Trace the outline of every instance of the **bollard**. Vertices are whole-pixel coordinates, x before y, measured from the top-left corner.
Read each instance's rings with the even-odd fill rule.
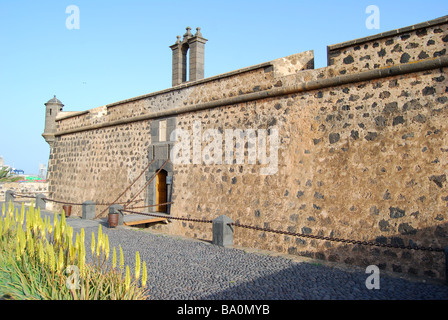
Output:
[[[234,222],[230,218],[224,215],[222,215],[212,221],[213,229],[213,238],[212,243],[219,246],[233,246],[233,227],[227,224]]]
[[[12,190],[7,190],[5,193],[5,211],[8,212],[10,203],[11,203],[12,207],[13,206],[15,198],[14,193]]]
[[[95,219],[95,202],[89,200],[82,203],[82,219],[86,219],[91,220]]]
[[[36,197],[36,201],[35,206],[36,210],[37,208],[44,209],[46,208],[46,203],[44,199],[45,197],[45,195],[41,194],[37,194]]]
[[[118,211],[123,209],[123,206],[119,205],[113,205],[109,207],[109,220],[108,218],[109,226],[111,227],[115,227],[121,225],[123,225],[123,215],[121,211]],[[117,217],[118,215],[118,219],[116,219]]]

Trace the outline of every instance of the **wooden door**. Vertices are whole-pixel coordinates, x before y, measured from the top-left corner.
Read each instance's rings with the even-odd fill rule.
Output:
[[[161,170],[157,175],[156,182],[156,204],[160,204],[168,202],[167,201],[167,185],[166,181],[167,173],[165,170]],[[166,212],[167,210],[167,206],[165,205],[159,205],[155,208],[157,208],[156,212]]]

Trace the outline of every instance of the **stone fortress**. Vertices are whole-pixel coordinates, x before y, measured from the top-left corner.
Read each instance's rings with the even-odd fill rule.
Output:
[[[328,46],[328,67],[314,69],[313,51],[304,52],[204,79],[204,50],[207,41],[198,27],[194,35],[190,29],[171,46],[173,59],[171,88],[80,112],[64,112],[62,103],[55,97],[47,102],[44,137],[51,147],[48,169],[49,198],[69,202],[112,202],[151,164],[145,173],[119,201],[131,200],[163,166],[159,174],[137,198],[142,200],[139,205],[173,204],[141,208],[141,212],[163,212],[175,217],[213,219],[224,214],[239,223],[306,234],[391,244],[444,248],[448,246],[448,184],[446,180],[448,164],[448,92],[447,70],[448,15],[437,19],[368,37]],[[376,265],[385,270],[438,279],[445,278],[444,253],[362,245],[296,237],[235,227],[234,243],[241,246],[258,248],[359,266]],[[244,154],[246,163],[208,163],[204,157],[193,163],[176,163],[169,157],[177,141],[171,141],[173,131],[203,132],[215,128],[224,135],[225,130],[278,130],[278,139],[277,156],[278,161],[275,173],[262,175],[259,170],[267,165],[248,161],[250,145],[258,142],[248,135],[235,136],[234,147]],[[155,224],[151,227],[173,234],[211,240],[211,224],[172,220],[167,224]],[[204,151],[210,142],[203,135],[198,145]],[[72,213],[80,215],[80,207],[74,207]],[[53,209],[62,211],[58,203]],[[97,215],[105,208],[97,207]]]

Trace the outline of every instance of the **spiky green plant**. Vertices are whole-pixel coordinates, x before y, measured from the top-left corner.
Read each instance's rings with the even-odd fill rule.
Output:
[[[132,283],[128,274],[123,277],[123,271],[115,269],[116,257],[116,251],[114,246],[115,261],[112,268],[107,267],[107,262],[109,254],[109,239],[99,226],[96,252],[95,248],[95,234],[92,234],[92,255],[96,258],[93,265],[86,264],[85,259],[86,254],[84,229],[75,235],[76,240],[73,245],[73,229],[66,223],[64,214],[59,221],[56,213],[52,226],[48,218],[42,219],[39,209],[35,210],[32,205],[26,213],[23,204],[20,213],[11,204],[6,211],[4,207],[0,219],[0,293],[6,294],[14,299],[55,299],[59,300],[72,299],[92,300],[107,299],[146,299],[147,295],[145,290],[146,282],[146,267],[144,262],[144,269],[141,286],[136,278]],[[120,266],[122,266],[122,251],[120,246]],[[136,265],[140,263],[140,257],[136,254]]]

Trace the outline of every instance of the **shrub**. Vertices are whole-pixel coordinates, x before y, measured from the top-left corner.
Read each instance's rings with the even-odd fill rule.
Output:
[[[120,299],[129,300],[139,300],[148,298],[145,288],[147,279],[145,261],[143,265],[142,278],[140,283],[140,255],[136,252],[136,267],[134,279],[132,281],[128,265],[123,278],[124,269],[123,254],[120,246],[120,266],[116,268],[116,249],[113,247],[113,256],[112,267],[108,266],[110,248],[107,234],[103,233],[100,224],[96,238],[92,233],[91,246],[93,264],[86,264],[85,234],[83,229],[74,236],[72,228],[66,223],[64,214],[59,218],[56,213],[52,224],[48,216],[43,219],[39,209],[34,209],[32,205],[26,213],[23,204],[20,212],[10,204],[7,211],[4,203],[0,223],[0,292],[15,299],[26,300],[30,299],[59,300],[116,300]]]

